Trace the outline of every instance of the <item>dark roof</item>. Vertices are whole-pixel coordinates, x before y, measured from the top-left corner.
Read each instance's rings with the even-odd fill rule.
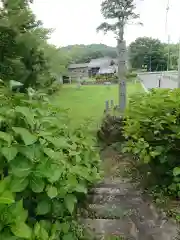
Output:
[[[68,68],[70,69],[81,68],[95,68],[97,67],[102,68],[100,67],[108,68],[111,64],[112,60],[116,65],[117,63],[117,59],[114,59],[110,57],[105,57],[101,58],[93,59],[89,62],[91,63],[84,63],[74,64],[70,64]]]
[[[117,66],[118,63],[118,58],[113,58],[115,59],[112,59]]]
[[[88,63],[81,63],[77,64],[71,64],[67,67],[70,69],[81,68],[87,68],[88,67]]]
[[[91,60],[88,66],[89,68],[98,67],[105,66],[109,66],[112,60],[112,58],[108,57],[103,57],[105,58],[101,58],[93,59]]]
[[[100,68],[98,73],[101,74],[111,74],[116,72],[116,67],[114,66],[110,66],[108,67],[102,67]]]

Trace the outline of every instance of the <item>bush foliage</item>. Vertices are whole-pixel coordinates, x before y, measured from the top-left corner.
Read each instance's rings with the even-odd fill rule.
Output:
[[[62,86],[63,85],[59,82],[55,81],[48,87],[47,92],[50,96],[51,95],[61,90]]]
[[[130,99],[129,106],[127,113],[127,119],[124,131],[125,136],[127,140],[125,150],[134,154],[138,157],[140,165],[145,165],[146,167],[145,174],[149,176],[150,179],[153,179],[154,184],[160,186],[167,193],[174,196],[180,196],[180,164],[179,160],[180,150],[180,92],[178,89],[174,90],[165,90],[160,89],[156,90],[152,90],[150,93],[146,94],[137,95]]]
[[[127,72],[126,77],[128,79],[138,78],[137,77],[137,73],[135,72]]]
[[[108,74],[110,75],[106,74],[108,75],[97,75],[95,78],[97,83],[104,83],[108,81],[108,82],[117,83],[118,81],[118,77],[114,74]]]
[[[109,114],[106,114],[102,120],[102,122],[99,131],[97,132],[97,136],[100,141],[107,144],[108,145],[110,145],[117,142],[124,142],[123,130],[125,119],[121,117],[113,116]]]
[[[83,129],[69,130],[66,124],[67,120],[66,113],[51,104],[45,95],[36,96],[30,100],[25,94],[12,93],[5,87],[0,87],[0,146],[1,150],[0,155],[0,235],[1,240],[5,240],[9,239],[14,240],[26,239],[33,240],[82,239],[82,232],[78,228],[75,215],[78,203],[87,192],[88,186],[94,183],[100,176],[98,168],[99,164],[99,157],[82,130]]]

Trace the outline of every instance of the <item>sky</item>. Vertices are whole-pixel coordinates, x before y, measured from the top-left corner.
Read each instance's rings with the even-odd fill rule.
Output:
[[[101,24],[104,20],[101,14],[100,9],[101,0],[34,0],[32,8],[38,19],[43,21],[44,27],[55,29],[49,41],[59,47],[74,44],[83,44],[102,43],[111,46],[116,46],[116,41],[112,32],[105,35],[102,33],[97,33],[96,30],[97,26]],[[140,14],[140,20],[143,24],[143,26],[137,25],[130,25],[126,27],[125,34],[125,38],[128,45],[137,38],[145,36],[150,37],[157,38],[164,42],[168,42],[168,35],[170,35],[170,42],[178,42],[180,37],[180,30],[179,26],[180,18],[180,0],[170,0],[170,6],[168,14],[168,23],[166,29],[166,9],[168,0],[135,0],[137,3],[137,8],[136,12]]]

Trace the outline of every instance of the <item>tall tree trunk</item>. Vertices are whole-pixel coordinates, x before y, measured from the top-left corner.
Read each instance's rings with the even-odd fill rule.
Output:
[[[125,77],[126,69],[126,45],[124,39],[123,40],[124,34],[124,24],[122,20],[121,20],[119,32],[118,45],[117,43],[118,61],[118,70],[119,88],[119,109],[122,114],[125,110],[126,106],[126,81]]]

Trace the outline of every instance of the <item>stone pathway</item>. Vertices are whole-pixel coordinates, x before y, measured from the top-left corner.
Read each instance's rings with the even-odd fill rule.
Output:
[[[129,178],[121,177],[123,173],[118,171],[127,169],[127,159],[122,160],[122,156],[117,155],[117,153],[111,153],[104,159],[104,166],[106,175],[104,181],[98,184],[94,188],[90,190],[88,197],[88,204],[86,210],[83,214],[83,222],[86,228],[93,232],[96,237],[93,239],[112,240],[118,240],[122,239],[133,240],[174,240],[177,235],[177,228],[175,224],[169,221],[163,213],[161,214],[156,211],[152,204],[145,200],[141,191],[137,188],[137,184],[131,182]]]

